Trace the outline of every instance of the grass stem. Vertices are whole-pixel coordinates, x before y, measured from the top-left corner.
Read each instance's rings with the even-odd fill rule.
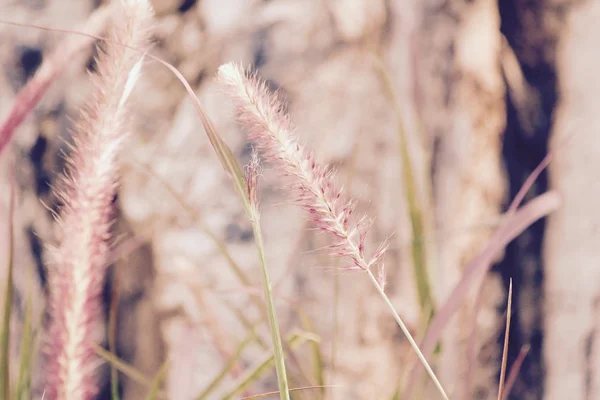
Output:
[[[371,270],[367,269],[366,271],[371,281],[386,304],[390,310],[397,323],[408,340],[411,346],[415,352],[440,393],[445,400],[449,400],[449,399],[442,386],[418,346],[408,329],[395,309],[388,296],[387,296],[374,275]]]
[[[251,219],[255,242],[259,256],[262,276],[265,300],[267,305],[268,316],[274,351],[274,358],[279,387],[280,400],[290,400],[289,393],[289,389],[286,372],[283,348],[277,319],[275,306],[272,293],[272,286],[268,272],[265,256],[263,240],[258,213],[255,212]]]

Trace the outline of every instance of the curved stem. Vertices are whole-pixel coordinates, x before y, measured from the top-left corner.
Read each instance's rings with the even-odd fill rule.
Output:
[[[268,272],[265,258],[262,234],[259,220],[257,212],[254,212],[251,219],[256,246],[259,254],[265,298],[267,305],[268,316],[274,351],[274,358],[279,387],[280,400],[290,400],[284,357],[282,342],[279,330],[275,307],[272,294],[272,286]]]
[[[397,323],[408,340],[411,346],[416,353],[420,361],[433,381],[436,387],[444,399],[445,400],[449,400],[449,399],[437,377],[429,365],[414,339],[386,294],[379,284],[376,278],[369,268],[366,271],[373,284],[393,315]]]

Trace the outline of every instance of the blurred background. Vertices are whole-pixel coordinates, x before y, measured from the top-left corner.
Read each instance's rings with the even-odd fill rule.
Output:
[[[589,0],[151,0],[156,12],[153,54],[175,65],[192,86],[206,111],[243,166],[252,151],[214,77],[218,66],[230,60],[248,65],[284,96],[300,137],[325,162],[338,169],[337,181],[359,200],[359,210],[375,218],[370,248],[390,236],[391,246],[384,260],[388,271],[387,294],[417,339],[422,339],[433,314],[443,308],[469,263],[485,249],[505,220],[505,212],[529,176],[544,159],[551,160],[527,192],[524,203],[552,190],[562,203],[548,218],[538,220],[495,255],[489,272],[465,289],[465,300],[442,331],[441,342],[430,359],[452,399],[496,399],[504,337],[509,279],[513,282],[512,315],[507,365],[516,373],[509,399],[599,399],[600,391],[600,270],[598,264],[600,139],[596,136],[598,125],[600,2]],[[122,155],[122,180],[117,199],[116,245],[104,293],[107,327],[111,305],[116,309],[116,355],[148,380],[135,379],[130,371],[118,376],[122,399],[145,399],[149,383],[166,360],[164,399],[236,398],[277,389],[274,369],[251,373],[269,351],[269,333],[263,310],[258,262],[251,226],[205,134],[191,100],[171,72],[149,58],[135,93],[134,129]],[[401,331],[363,274],[339,271],[339,263],[320,250],[330,242],[312,228],[286,194],[286,182],[266,163],[259,188],[267,259],[275,289],[282,334],[288,339],[288,370],[293,387],[321,385],[336,386],[295,392],[294,399],[399,399],[416,359]],[[0,154],[0,270],[5,277],[10,159],[14,159],[18,190],[15,237],[15,287],[12,328],[13,343],[20,343],[26,299],[33,297],[34,322],[42,319],[47,288],[45,243],[53,243],[52,211],[57,202],[51,189],[63,167],[72,123],[90,90],[87,72],[94,70],[94,47],[90,43],[68,57],[60,56],[73,36],[69,34],[0,24],[0,121],[7,117],[20,90],[45,62],[60,69],[51,86]],[[85,32],[93,18],[103,21],[101,0],[0,0],[0,20]],[[414,385],[413,398],[440,398],[423,376]],[[108,362],[98,369],[104,388],[100,399],[110,399]],[[238,383],[250,372],[250,385],[243,388]],[[43,379],[42,366],[34,376]]]

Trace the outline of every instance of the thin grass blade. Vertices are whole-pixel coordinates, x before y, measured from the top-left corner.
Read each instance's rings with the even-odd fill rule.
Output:
[[[320,387],[320,397],[325,396],[325,387],[324,364],[323,354],[322,354],[320,341],[311,341],[309,345],[311,349],[312,356],[311,363],[311,371],[316,385],[312,385],[311,387]],[[312,322],[308,314],[301,307],[299,313],[302,323],[304,329],[309,332],[314,333],[314,330]]]
[[[197,225],[202,231],[213,243],[221,254],[225,259],[235,275],[242,284],[247,287],[252,286],[251,280],[240,266],[234,259],[227,247],[226,243],[216,236],[203,221],[201,216],[184,198],[172,185],[155,172],[150,165],[145,165],[135,162],[131,162],[132,165],[150,176],[163,186],[176,201],[194,220]],[[260,296],[251,294],[251,298],[257,307],[262,313],[266,320],[266,314],[264,311],[264,303]]]
[[[117,318],[119,298],[119,279],[118,272],[115,268],[113,272],[112,293],[112,300],[110,305],[108,327],[108,338],[109,350],[116,358],[116,342]],[[111,387],[111,394],[112,400],[120,400],[118,378],[118,372],[115,366],[112,363],[110,367],[111,369],[110,379]]]
[[[409,218],[411,223],[412,233],[412,244],[411,248],[417,293],[422,316],[427,324],[435,312],[435,306],[431,292],[431,285],[429,277],[430,263],[426,246],[432,246],[432,242],[425,239],[427,235],[424,212],[422,206],[423,201],[419,197],[417,190],[417,178],[412,164],[402,110],[389,72],[381,56],[375,56],[375,68],[379,74],[386,93],[392,104],[397,118],[397,129],[402,171],[402,177],[408,205]],[[426,204],[432,204],[431,198],[426,198]]]
[[[2,326],[2,334],[0,348],[0,389],[3,395],[3,398],[8,400],[10,396],[10,325],[13,293],[14,289],[13,285],[14,249],[14,221],[16,188],[16,184],[14,179],[13,168],[11,168],[10,185],[9,215],[7,224],[8,250],[8,258],[6,268],[7,273],[6,280],[4,311]]]
[[[253,341],[254,337],[254,332],[251,332],[249,336],[242,341],[238,346],[235,352],[232,356],[217,375],[200,394],[195,400],[207,400],[209,395],[214,391],[223,380],[230,372],[232,368],[241,358],[243,352],[249,344]]]
[[[507,378],[503,395],[503,400],[507,400],[510,393],[518,376],[518,374],[524,361],[530,350],[530,346],[525,344],[521,349],[517,358],[512,365]]]
[[[477,337],[476,324],[479,312],[480,300],[483,294],[482,280],[478,280],[477,285],[480,286],[476,289],[477,295],[471,319],[470,337],[467,346],[467,371],[465,374],[465,380],[466,388],[465,393],[471,393],[473,371],[475,363]],[[512,215],[517,209],[541,173],[545,170],[552,160],[553,152],[549,151],[543,159],[529,175],[510,204],[505,215]]]
[[[165,380],[168,370],[169,364],[170,364],[168,359],[163,362],[163,363],[156,374],[154,378],[148,395],[146,399],[149,400],[154,400],[158,399],[162,384]]]
[[[512,300],[512,279],[510,279],[508,295],[507,313],[506,320],[506,325],[504,342],[501,367],[499,383],[498,395],[497,399],[502,400],[503,398],[505,384],[506,370],[508,354],[509,338],[511,318]]]
[[[271,392],[267,392],[247,397],[243,397],[239,400],[256,400],[265,398],[279,394],[279,391],[275,391]],[[320,389],[322,393],[326,389],[334,386],[304,386],[306,387],[290,388],[289,391],[294,392],[307,391],[315,389]]]
[[[492,236],[483,250],[472,260],[467,264],[463,275],[451,294],[433,318],[421,346],[421,350],[425,356],[430,356],[440,337],[443,329],[465,300],[471,286],[476,279],[484,275],[490,266],[492,261],[496,254],[534,222],[548,215],[559,208],[561,201],[557,192],[550,191],[535,198],[513,213],[507,216],[505,221]],[[418,381],[422,371],[419,365],[415,365],[412,369],[410,377],[406,384],[404,398],[409,398],[414,383]]]
[[[283,348],[279,328],[275,305],[272,293],[272,286],[268,272],[265,255],[263,240],[258,214],[255,210],[251,219],[257,251],[258,251],[261,268],[264,292],[265,300],[267,304],[267,311],[273,344],[274,358],[280,393],[281,400],[290,400],[289,395]]]
[[[261,326],[267,318],[266,315],[264,317],[262,316],[255,322],[250,321],[244,313],[245,312],[227,301],[223,301],[227,307],[238,319],[241,323],[251,335],[253,335],[254,339],[257,343],[262,349],[267,349],[268,345],[258,333],[257,328]]]
[[[32,285],[33,279],[29,273],[28,276],[28,292],[25,309],[21,340],[19,350],[20,361],[19,372],[16,389],[16,399],[21,400],[31,399],[31,385],[34,341],[33,337],[32,308],[32,295],[33,289]]]
[[[115,355],[101,347],[96,345],[95,350],[98,355],[105,360],[116,367],[116,369],[132,380],[148,388],[152,388],[153,380],[145,376],[144,374],[128,363],[115,356]],[[167,397],[161,390],[158,395],[161,399]]]
[[[250,385],[257,381],[261,376],[269,371],[273,366],[274,356],[271,352],[263,356],[260,360],[255,363],[253,367],[242,376],[234,386],[234,387],[227,392],[222,398],[224,400],[229,400],[234,398]],[[289,346],[294,349],[306,342],[312,340],[318,340],[315,336],[305,332],[294,332],[287,341]]]

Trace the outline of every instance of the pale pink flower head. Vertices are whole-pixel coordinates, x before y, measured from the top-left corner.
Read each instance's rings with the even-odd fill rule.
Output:
[[[122,0],[117,4],[109,30],[109,39],[97,62],[99,72],[92,77],[94,92],[81,114],[73,134],[74,142],[62,186],[57,192],[64,204],[56,223],[59,245],[51,251],[51,262],[48,268],[49,290],[48,306],[50,319],[46,339],[45,398],[52,399],[86,400],[94,398],[97,391],[95,369],[98,364],[94,348],[102,327],[100,323],[101,295],[108,259],[113,203],[118,178],[117,157],[122,144],[128,133],[127,118],[131,111],[127,100],[139,75],[142,61],[141,53],[125,46],[146,50],[153,11],[146,0]]]
[[[295,199],[306,211],[311,221],[321,230],[332,236],[335,241],[330,247],[335,256],[343,257],[350,260],[352,264],[347,268],[365,270],[380,262],[387,247],[384,242],[369,259],[365,254],[365,244],[371,221],[365,218],[354,220],[353,215],[356,202],[343,196],[343,190],[336,188],[333,171],[326,166],[318,163],[313,154],[302,146],[294,134],[294,129],[289,117],[284,110],[284,104],[276,93],[272,93],[264,82],[246,72],[239,66],[230,63],[220,66],[218,73],[218,78],[225,88],[227,94],[235,101],[237,121],[247,130],[250,139],[262,152],[265,159],[277,165],[277,171],[291,178],[291,185],[296,195]]]

